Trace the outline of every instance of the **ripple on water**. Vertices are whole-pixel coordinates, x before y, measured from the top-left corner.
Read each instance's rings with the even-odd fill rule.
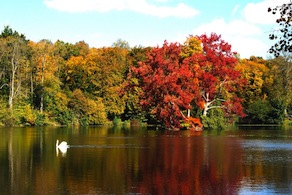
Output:
[[[273,164],[277,165],[277,163],[284,163],[282,162],[291,163],[292,161],[292,143],[288,141],[282,141],[268,140],[270,141],[264,140],[246,140],[242,142],[242,146],[245,152],[244,164],[259,164],[257,163],[266,164],[270,164],[275,163]]]

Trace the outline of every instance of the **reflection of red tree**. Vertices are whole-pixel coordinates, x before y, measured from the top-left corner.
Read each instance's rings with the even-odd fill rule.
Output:
[[[229,148],[229,145],[216,140],[208,140],[210,138],[194,140],[197,137],[186,138],[176,137],[166,137],[159,139],[157,139],[155,144],[162,145],[163,147],[156,146],[157,151],[147,150],[148,154],[141,156],[140,163],[140,179],[136,186],[138,186],[140,193],[145,194],[226,194],[235,194],[241,177],[239,168],[240,166],[240,154],[233,148]],[[187,140],[187,145],[184,141]]]

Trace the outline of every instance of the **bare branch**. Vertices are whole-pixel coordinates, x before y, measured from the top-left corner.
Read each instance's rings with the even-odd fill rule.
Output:
[[[4,86],[8,86],[8,85],[6,82],[5,84],[3,84],[0,88],[1,90]]]

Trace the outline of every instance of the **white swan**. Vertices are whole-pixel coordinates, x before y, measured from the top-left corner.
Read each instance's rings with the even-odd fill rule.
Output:
[[[57,154],[58,156],[58,149],[61,151],[62,155],[65,155],[67,151],[68,147],[69,149],[69,144],[68,146],[67,142],[64,141],[59,144],[59,140],[57,138],[56,144],[56,148]]]

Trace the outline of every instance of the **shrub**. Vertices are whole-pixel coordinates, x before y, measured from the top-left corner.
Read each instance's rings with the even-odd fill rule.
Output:
[[[45,114],[39,113],[37,113],[36,116],[35,122],[35,126],[42,126],[46,125],[46,121],[45,123],[46,119]]]
[[[226,120],[224,116],[224,114],[222,110],[218,108],[214,109],[212,109],[209,111],[207,116],[202,116],[202,123],[204,127],[204,128],[209,129],[214,129],[221,130],[225,128],[226,128]]]
[[[285,107],[285,105],[283,101],[279,100],[258,100],[249,105],[248,110],[249,117],[253,120],[254,123],[260,123],[275,124],[279,124],[283,123],[285,112],[284,113]]]
[[[268,118],[268,114],[270,113],[271,109],[269,102],[266,100],[258,100],[249,105],[248,109],[248,113],[252,120],[256,123],[264,123],[266,122]]]
[[[116,116],[115,116],[112,122],[114,126],[119,126],[123,124],[122,120],[118,117]]]

